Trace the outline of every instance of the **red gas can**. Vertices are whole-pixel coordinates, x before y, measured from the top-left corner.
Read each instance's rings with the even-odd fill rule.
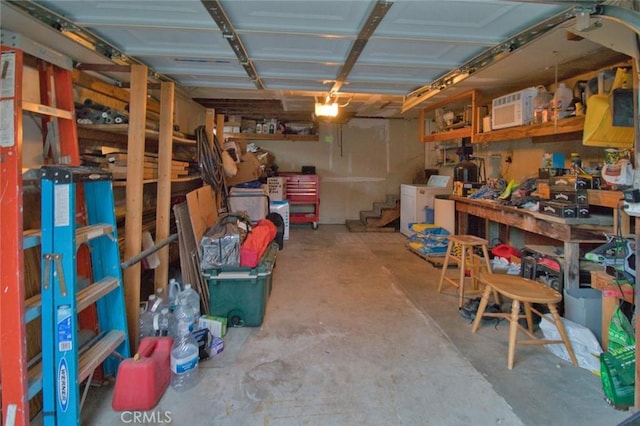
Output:
[[[116,411],[144,411],[152,409],[159,401],[170,381],[171,376],[170,363],[170,357],[173,341],[172,337],[148,337],[141,340],[136,356],[123,361],[118,368],[112,402],[112,408]]]

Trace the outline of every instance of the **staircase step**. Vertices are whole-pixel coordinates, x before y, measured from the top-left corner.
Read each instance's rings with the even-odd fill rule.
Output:
[[[359,214],[361,222],[366,226],[380,227],[386,225],[399,217],[400,200],[400,196],[395,194],[386,194],[385,201],[381,202],[377,201],[372,203],[373,210],[362,210]]]
[[[400,202],[400,196],[396,194],[387,194],[386,196],[386,200],[387,204],[395,204]]]
[[[376,213],[380,214],[383,209],[393,209],[397,207],[397,204],[395,203],[378,202],[374,202],[373,205],[373,209]]]
[[[400,217],[400,212],[398,208],[394,209],[384,209],[381,215],[377,218],[367,218],[366,225],[369,226],[379,227],[384,226],[397,219]]]
[[[360,211],[359,216],[360,214],[360,219],[363,224],[367,223],[368,218],[373,218],[378,217],[381,215],[372,210],[363,210],[365,211]]]

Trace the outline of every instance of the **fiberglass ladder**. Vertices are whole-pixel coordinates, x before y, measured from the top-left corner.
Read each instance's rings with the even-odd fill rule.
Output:
[[[0,237],[0,281],[3,287],[0,296],[0,371],[2,410],[0,423],[9,426],[30,424],[29,401],[42,390],[42,366],[39,355],[28,360],[28,349],[33,350],[38,342],[32,339],[27,349],[26,325],[41,316],[41,297],[39,293],[25,299],[26,287],[25,278],[36,271],[25,271],[25,250],[39,250],[40,231],[35,229],[25,230],[23,218],[24,207],[23,190],[23,115],[31,114],[38,118],[43,136],[44,158],[50,162],[66,162],[79,166],[79,153],[74,108],[72,74],[73,64],[70,59],[18,34],[0,28],[0,81],[0,103],[3,121],[0,130],[0,198],[2,205],[0,212],[0,221],[3,225]],[[37,69],[39,84],[39,99],[23,99],[23,78],[27,62]]]
[[[124,293],[116,224],[111,174],[101,169],[65,166],[43,166],[41,170],[42,198],[42,229],[41,233],[42,263],[42,358],[44,426],[80,424],[80,413],[94,370],[104,363],[105,375],[115,375],[119,361],[130,356]],[[78,337],[78,313],[95,302],[97,305],[99,334],[82,346]],[[77,277],[76,252],[84,243],[90,248],[94,282],[79,290]],[[76,188],[83,185],[88,226],[78,227],[76,223]],[[84,393],[80,397],[80,383],[87,381]]]

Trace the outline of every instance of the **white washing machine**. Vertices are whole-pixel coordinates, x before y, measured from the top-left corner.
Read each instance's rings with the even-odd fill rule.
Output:
[[[400,232],[406,236],[410,236],[414,233],[409,228],[409,223],[426,223],[426,207],[434,209],[434,199],[436,195],[445,194],[451,194],[452,188],[452,179],[450,176],[438,175],[432,175],[427,184],[401,184],[401,199]]]

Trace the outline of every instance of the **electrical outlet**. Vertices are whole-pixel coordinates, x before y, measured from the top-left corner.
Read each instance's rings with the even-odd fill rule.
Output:
[[[509,150],[505,152],[505,162],[508,163],[512,163],[513,161],[513,151]]]
[[[633,216],[640,216],[640,203],[630,203],[624,200],[623,205],[623,209],[628,215]]]

